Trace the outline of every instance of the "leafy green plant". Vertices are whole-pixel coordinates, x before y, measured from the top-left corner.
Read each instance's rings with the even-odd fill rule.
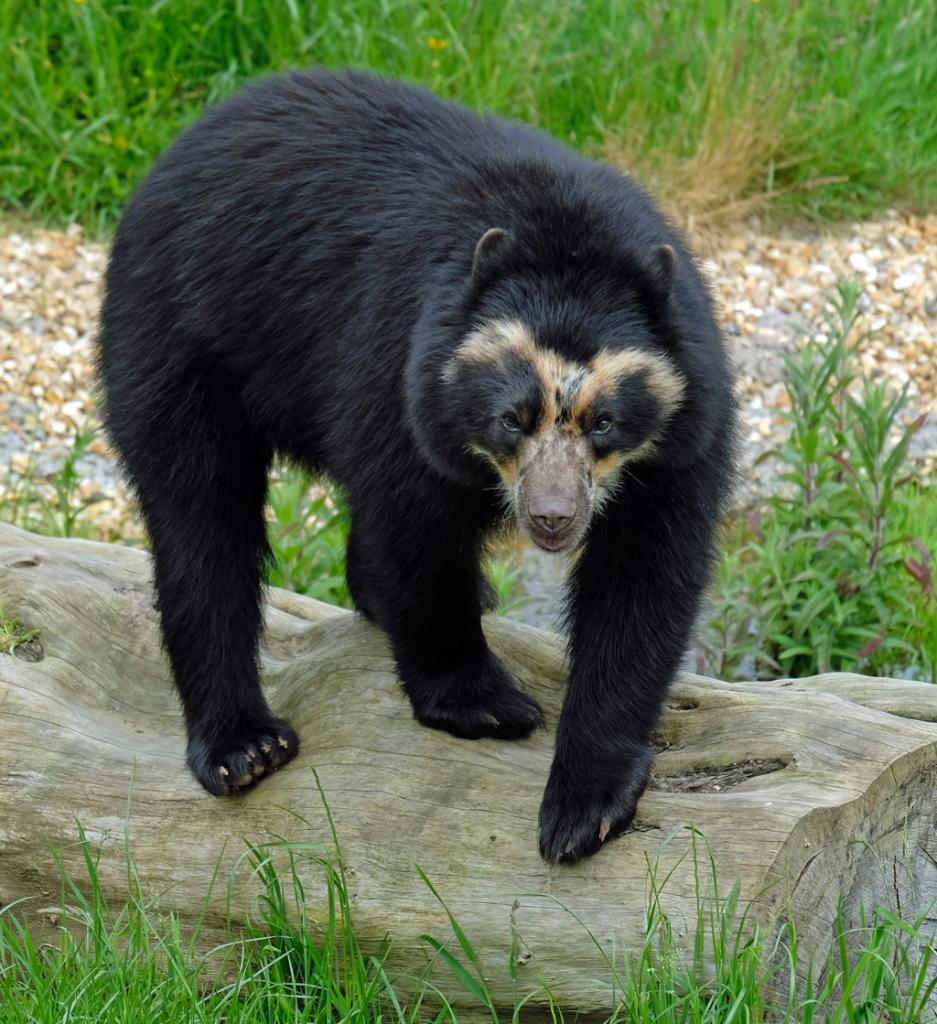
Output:
[[[926,646],[933,599],[929,549],[924,539],[902,531],[900,511],[911,481],[906,463],[911,437],[925,422],[922,415],[907,423],[908,386],[896,392],[856,374],[854,355],[864,336],[852,340],[858,314],[859,290],[853,283],[842,283],[833,299],[827,322],[828,342],[810,338],[794,357],[785,358],[785,386],[790,400],[788,436],[769,456],[781,463],[782,490],[739,528],[739,538],[720,572],[706,642],[708,669],[728,678],[753,671],[760,676],[803,675],[833,670],[899,671],[926,667],[920,651]]]
[[[894,529],[900,535],[913,537],[914,550],[905,561],[906,568],[919,583],[920,588],[915,594],[918,606],[916,619],[909,623],[906,634],[908,641],[919,651],[918,677],[937,682],[937,599],[932,560],[937,552],[937,487],[914,483],[905,489],[894,511]],[[923,632],[917,625],[923,626]]]
[[[85,514],[89,508],[101,500],[101,496],[83,497],[80,492],[81,478],[77,466],[80,459],[85,456],[97,436],[97,428],[87,423],[74,434],[59,470],[43,483],[37,482],[29,471],[18,476],[10,474],[10,492],[0,500],[0,514],[15,525],[43,534],[62,537],[86,536],[93,531],[86,519]]]
[[[272,482],[268,497],[270,512],[267,535],[274,558],[269,574],[270,585],[287,588],[317,599],[346,607],[351,607],[351,600],[344,577],[345,559],[350,523],[344,497],[338,489],[324,486],[305,471],[279,471]]]
[[[485,575],[498,597],[497,614],[507,616],[540,599],[532,596],[513,597],[522,571],[515,555],[507,554],[496,557],[491,557],[486,560],[484,567]]]
[[[67,452],[62,465],[51,481],[55,497],[55,501],[42,503],[45,513],[52,528],[48,532],[64,537],[75,536],[76,526],[86,510],[100,499],[96,497],[82,499],[79,494],[81,479],[77,469],[77,463],[85,455],[96,436],[96,429],[86,424],[83,428],[77,431]]]

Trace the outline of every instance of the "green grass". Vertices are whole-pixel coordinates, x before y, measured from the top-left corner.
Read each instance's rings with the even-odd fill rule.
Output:
[[[387,1024],[465,1019],[519,1022],[532,998],[546,1004],[554,1022],[568,1019],[545,985],[519,979],[519,948],[507,946],[502,953],[517,989],[512,1005],[497,1006],[470,935],[451,913],[442,894],[418,867],[413,867],[449,916],[450,934],[423,935],[428,964],[418,978],[396,978],[387,964],[392,936],[378,950],[366,950],[358,940],[340,855],[306,844],[248,845],[245,855],[255,871],[260,910],[255,921],[222,945],[200,954],[198,929],[185,933],[178,920],[146,895],[146,884],[127,855],[127,891],[114,907],[103,894],[96,850],[79,827],[78,844],[84,863],[83,878],[68,876],[60,853],[61,911],[54,942],[33,930],[25,902],[0,909],[0,1020],[2,1024],[151,1021],[155,1024],[297,1024],[301,1022]],[[720,895],[715,864],[701,852],[695,834],[692,845],[696,882],[696,921],[671,920],[661,900],[667,881],[650,868],[644,940],[630,955],[613,957],[592,935],[586,923],[570,911],[570,929],[582,929],[596,948],[596,989],[618,993],[609,1022],[680,1022],[684,1024],[777,1021],[909,1024],[923,1019],[934,986],[931,938],[925,908],[911,921],[880,907],[856,929],[837,923],[830,961],[817,964],[800,947],[791,921],[769,928],[756,925],[742,910],[738,885]],[[206,872],[206,888],[225,881]],[[317,885],[317,899],[306,895],[310,884]],[[802,984],[790,986],[792,968]],[[529,893],[523,899],[551,899]],[[466,1010],[453,1009],[456,998]]]
[[[890,204],[925,206],[937,199],[937,11],[934,4],[904,0],[807,2],[702,0],[699,4],[666,4],[651,0],[500,0],[317,0],[0,0],[0,199],[16,209],[59,222],[76,218],[95,230],[111,226],[131,190],[172,137],[202,109],[262,72],[317,63],[368,67],[426,84],[443,95],[533,123],[594,154],[605,154],[641,172],[684,212],[704,221],[738,213],[771,199],[777,211],[819,217],[860,216]]]

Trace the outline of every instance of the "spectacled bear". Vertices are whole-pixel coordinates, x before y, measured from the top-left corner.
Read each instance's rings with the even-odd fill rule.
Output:
[[[170,146],[128,204],[112,243],[98,352],[109,434],[139,501],[152,543],[163,637],[185,712],[190,768],[210,794],[234,793],[282,766],[298,753],[298,736],[264,701],[258,675],[267,475],[275,453],[330,476],[344,486],[351,510],[346,579],[357,607],[387,633],[402,684],[418,721],[461,737],[522,738],[541,724],[543,715],[488,648],[479,620],[491,593],[479,566],[486,538],[509,518],[545,550],[575,552],[568,585],[569,681],[540,815],[540,850],[547,861],[575,861],[629,825],[652,764],[650,737],[691,632],[713,554],[715,529],[730,485],[735,414],[729,367],[706,287],[682,238],[634,181],[526,126],[473,112],[406,84],[362,72],[313,70],[264,79],[214,107]]]

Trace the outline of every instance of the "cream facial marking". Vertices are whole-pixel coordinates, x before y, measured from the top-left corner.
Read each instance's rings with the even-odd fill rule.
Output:
[[[441,376],[444,383],[449,384],[454,382],[461,366],[497,363],[514,354],[530,359],[537,350],[534,340],[526,326],[518,320],[499,318],[488,321],[472,330],[463,340],[443,368]]]
[[[602,487],[613,482],[619,471],[627,460],[624,452],[616,451],[596,460],[593,467],[593,476],[597,486]]]
[[[498,363],[512,356],[524,359],[531,367],[541,383],[546,414],[541,419],[550,425],[558,419],[564,409],[571,409],[573,397],[588,373],[587,368],[565,359],[553,350],[539,347],[528,327],[518,320],[499,318],[484,323],[469,333],[443,368],[441,376],[444,383],[449,384],[454,382],[461,366]]]
[[[499,362],[512,355],[526,359],[540,381],[543,389],[543,410],[536,433],[548,432],[558,425],[574,432],[581,432],[584,418],[602,395],[611,396],[627,376],[642,376],[667,420],[683,401],[686,384],[682,376],[665,356],[636,349],[600,352],[585,366],[565,359],[553,350],[539,347],[527,326],[517,319],[499,318],[481,325],[468,334],[443,369],[442,378],[445,383],[453,383],[461,366]]]
[[[574,408],[574,416],[581,416],[593,405],[599,396],[613,394],[625,378],[631,376],[643,376],[650,392],[659,405],[666,419],[673,415],[683,400],[686,385],[683,377],[672,365],[666,357],[636,349],[625,349],[616,352],[602,351],[593,358],[588,365],[589,374],[577,395]]]

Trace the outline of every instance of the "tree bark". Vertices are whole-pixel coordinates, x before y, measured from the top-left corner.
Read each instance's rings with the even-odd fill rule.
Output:
[[[551,727],[525,742],[461,741],[414,722],[382,634],[358,616],[285,592],[271,591],[262,669],[271,706],[295,725],[303,743],[297,761],[241,797],[213,800],[185,769],[182,719],[159,640],[146,553],[130,548],[38,537],[3,524],[0,529],[0,607],[27,627],[41,630],[30,660],[0,654],[0,904],[26,900],[17,908],[39,926],[57,922],[60,885],[51,845],[78,879],[83,875],[76,822],[100,851],[99,879],[115,906],[126,893],[125,830],[145,889],[189,926],[201,917],[215,864],[221,865],[200,935],[203,947],[224,939],[227,899],[235,929],[257,910],[259,885],[242,860],[229,891],[228,880],[245,847],[280,837],[333,850],[328,820],[312,771],[316,771],[336,825],[357,930],[368,949],[392,937],[389,969],[417,975],[431,952],[419,936],[452,937],[445,913],[414,869],[419,864],[446,901],[480,956],[489,988],[500,1005],[514,1002],[508,952],[520,950],[517,987],[522,994],[546,984],[563,1006],[582,1011],[607,1011],[614,996],[604,955],[570,912],[588,926],[603,952],[620,960],[644,941],[649,862],[656,863],[662,903],[691,952],[696,911],[691,825],[700,832],[704,897],[711,891],[706,858],[712,852],[724,892],[737,880],[753,919],[768,923],[779,908],[790,907],[802,946],[822,959],[830,948],[840,895],[847,926],[858,922],[860,905],[890,904],[908,917],[937,897],[937,687],[841,674],[774,683],[728,684],[688,674],[677,680],[657,735],[657,767],[634,829],[580,865],[549,867],[537,856],[537,811],[548,771],[564,678],[563,648],[558,637],[489,615],[484,627],[494,649],[544,707]],[[323,875],[312,861],[301,864],[311,918],[325,913]],[[458,984],[442,979],[458,1006]]]

